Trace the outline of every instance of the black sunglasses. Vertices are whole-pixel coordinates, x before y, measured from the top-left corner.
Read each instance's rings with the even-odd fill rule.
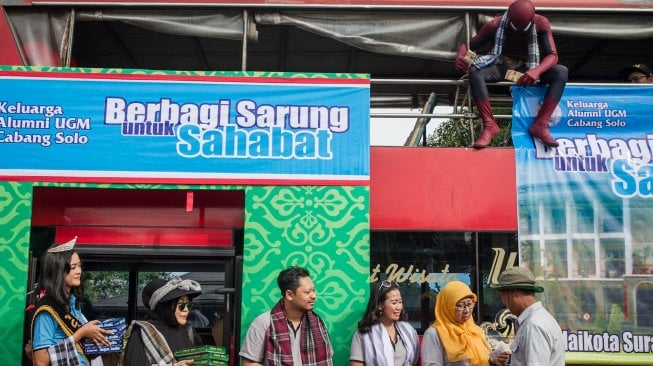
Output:
[[[188,309],[189,311],[192,309],[193,305],[193,303],[189,301],[190,302],[181,302],[177,304],[177,309],[178,307],[179,311],[184,311]]]

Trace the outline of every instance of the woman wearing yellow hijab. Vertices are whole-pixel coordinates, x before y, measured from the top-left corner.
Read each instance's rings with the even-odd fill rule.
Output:
[[[509,354],[499,350],[492,351],[479,326],[475,324],[472,316],[475,305],[477,301],[477,297],[466,284],[459,281],[451,281],[445,285],[436,297],[435,314],[435,323],[424,333],[421,350],[422,366],[488,366],[492,363],[501,366],[505,365],[509,358]]]

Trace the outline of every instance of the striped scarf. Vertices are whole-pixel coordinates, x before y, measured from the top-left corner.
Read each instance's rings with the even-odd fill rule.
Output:
[[[55,345],[48,348],[48,351],[50,359],[50,366],[80,366],[81,362],[77,353],[75,343],[73,336],[70,336]]]
[[[333,352],[330,343],[328,332],[325,323],[318,315],[311,311],[306,311],[300,325],[301,338],[300,341],[301,357],[303,366],[333,366]],[[291,339],[288,327],[288,321],[285,314],[283,299],[275,305],[271,311],[271,323],[266,333],[266,357],[270,366],[293,366],[293,361]]]
[[[146,356],[150,365],[169,365],[174,363],[175,361],[174,355],[164,337],[156,328],[155,326],[146,321],[138,321],[134,320],[127,330],[125,335],[125,339],[128,339],[134,329],[140,330],[140,334],[143,341],[143,344]],[[120,366],[125,362],[121,360]]]
[[[472,65],[478,69],[481,69],[490,65],[494,64],[501,54],[505,38],[505,29],[509,21],[507,10],[503,15],[495,35],[495,41],[491,53],[487,55],[476,57]],[[537,38],[537,28],[534,20],[529,33],[528,54],[528,66],[529,70],[538,66],[540,61],[539,48]]]

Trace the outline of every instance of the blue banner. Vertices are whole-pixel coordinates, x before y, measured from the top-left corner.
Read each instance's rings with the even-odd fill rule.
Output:
[[[202,77],[186,77],[178,75],[112,75],[65,73],[0,73],[0,154],[5,157],[0,165],[0,175],[14,179],[98,180],[104,182],[139,181],[254,184],[258,183],[363,184],[369,180],[369,79],[343,78]]]
[[[575,361],[602,362],[607,360],[650,363],[650,354],[653,350],[653,228],[650,221],[653,216],[653,86],[576,87],[568,86],[549,123],[552,135],[561,146],[549,149],[529,135],[528,128],[536,116],[545,91],[544,87],[513,87],[513,136],[517,166],[519,251],[520,265],[529,267],[546,287],[543,301],[562,326],[567,342],[567,350]]]

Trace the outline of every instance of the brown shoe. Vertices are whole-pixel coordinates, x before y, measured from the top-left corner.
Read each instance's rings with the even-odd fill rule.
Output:
[[[547,97],[543,101],[539,111],[534,121],[528,130],[532,136],[540,139],[544,145],[551,147],[558,147],[559,143],[553,138],[549,130],[548,123],[558,103],[558,101],[552,98]]]
[[[490,104],[488,98],[486,98],[475,102],[478,111],[479,117],[482,121],[483,127],[482,131],[478,139],[474,143],[473,147],[477,149],[481,149],[489,146],[491,142],[493,137],[499,132],[499,128],[493,115]]]
[[[499,126],[493,121],[490,123],[483,123],[483,129],[480,136],[474,143],[473,147],[477,149],[481,149],[486,147],[490,145],[492,139],[499,131]]]
[[[533,136],[541,140],[544,145],[551,147],[558,147],[559,143],[554,139],[550,133],[548,126],[544,126],[538,125],[533,124],[529,129],[529,133]]]

